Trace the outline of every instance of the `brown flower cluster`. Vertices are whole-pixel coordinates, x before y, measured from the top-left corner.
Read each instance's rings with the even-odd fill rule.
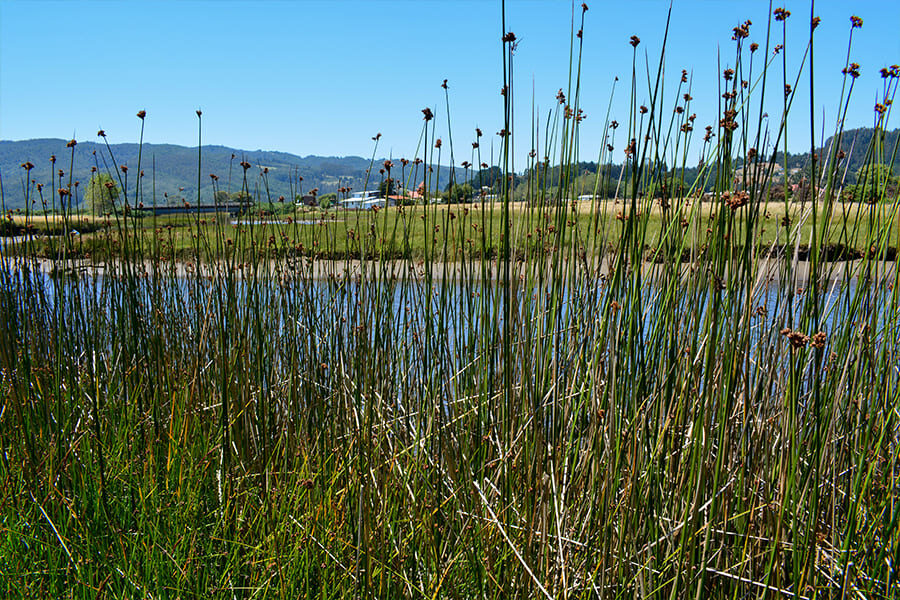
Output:
[[[820,331],[812,336],[811,341],[811,346],[817,349],[823,349],[827,340],[827,336],[825,332]]]
[[[750,20],[747,20],[741,25],[733,28],[733,35],[732,40],[738,40],[743,39],[749,37],[749,28],[752,23]]]
[[[424,117],[423,117],[426,122],[431,120],[434,118],[434,114],[430,108],[427,107],[421,110],[422,114],[423,112]]]
[[[786,337],[793,348],[798,349],[804,348],[809,343],[810,337],[799,331],[792,330],[789,328],[784,328],[779,332]]]
[[[860,73],[859,68],[860,70],[860,64],[853,62],[848,66],[844,68],[841,72],[846,75],[848,74],[855,79],[855,78],[859,77]]]
[[[720,120],[719,125],[722,128],[729,131],[733,131],[738,128],[738,124],[735,120],[737,113],[734,109],[727,109],[724,114],[724,118]]]
[[[635,48],[639,45],[640,41],[639,37],[635,35],[632,35],[629,43]]]
[[[747,191],[740,191],[733,194],[727,191],[722,193],[722,197],[726,204],[733,212],[748,204],[750,196]]]
[[[791,12],[782,7],[774,9],[773,13],[775,17],[776,21],[783,22],[789,17]]]
[[[863,24],[863,20],[860,17],[856,16],[852,16],[850,17],[851,21],[851,28],[861,28]]]

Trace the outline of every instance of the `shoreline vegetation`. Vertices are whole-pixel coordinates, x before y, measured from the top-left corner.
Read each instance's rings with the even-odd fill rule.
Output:
[[[424,259],[427,246],[433,254],[453,262],[483,257],[497,260],[502,246],[504,212],[497,202],[473,203],[434,204],[371,210],[323,210],[295,207],[281,210],[276,216],[264,209],[238,219],[223,213],[173,217],[136,216],[42,215],[7,215],[7,236],[0,236],[0,250],[10,254],[23,254],[44,258],[59,257],[64,244],[66,256],[102,262],[121,259],[121,240],[135,238],[131,243],[160,259],[184,262],[217,262],[236,255],[265,260],[303,256],[323,260],[365,258],[372,260]],[[681,209],[668,215],[656,202],[642,202],[634,217],[628,213],[629,200],[607,200],[538,205],[519,203],[509,210],[510,250],[515,261],[559,251],[564,255],[597,257],[615,253],[632,218],[641,226],[645,261],[652,262],[666,261],[666,241],[678,229],[679,261],[688,262],[699,253],[705,253],[715,229],[723,202],[682,199],[673,201]],[[877,255],[882,260],[895,261],[900,240],[900,208],[892,204],[870,205],[846,202],[833,207],[829,225],[821,234],[819,252],[825,262],[855,260]],[[762,225],[754,227],[746,215],[736,215],[733,226],[739,231],[754,230],[739,243],[751,245],[753,255],[772,257],[796,253],[800,261],[810,261],[812,236],[812,204],[769,201],[759,208]],[[877,230],[885,247],[872,247],[872,230]],[[560,220],[565,219],[566,236],[557,235]],[[433,221],[430,232],[424,227],[426,217]],[[200,248],[191,241],[197,237],[205,241]],[[131,221],[130,227],[121,227],[126,218]]]
[[[120,261],[98,263],[87,259],[71,259],[61,264],[51,259],[35,258],[27,262],[11,259],[5,265],[13,269],[28,269],[52,277],[123,277],[130,268],[134,277],[149,278],[172,277],[184,280],[196,277],[210,281],[219,277],[227,269],[231,269],[237,281],[258,277],[262,272],[268,280],[284,282],[341,280],[355,282],[367,280],[460,282],[471,281],[498,281],[504,274],[504,263],[498,259],[479,260],[477,269],[464,262],[431,262],[427,265],[421,260],[394,259],[381,261],[305,257],[301,256],[230,265],[224,261],[195,263],[188,260],[169,261],[165,259],[125,265]],[[852,259],[829,261],[829,269],[819,274],[818,283],[856,282],[862,279],[890,286],[897,277],[897,262],[892,259],[877,261]],[[600,284],[608,280],[617,267],[609,260],[572,260],[575,270]],[[784,261],[775,256],[761,258],[754,271],[757,285],[779,284],[779,273]],[[535,271],[549,269],[553,263],[536,264],[532,261],[515,260],[510,275],[520,280],[533,277]],[[640,267],[646,286],[670,276],[659,262],[641,261]],[[804,287],[812,281],[808,261],[798,255],[794,263],[794,282]],[[679,275],[687,281],[696,266],[686,261],[678,266]]]
[[[59,174],[44,185],[30,179],[34,164],[22,157],[24,215],[6,215],[3,232],[26,237],[0,239],[0,589],[4,597],[604,599],[609,598],[893,598],[900,594],[900,270],[896,266],[900,196],[892,180],[898,144],[885,142],[900,66],[885,65],[874,111],[875,128],[849,198],[838,122],[832,140],[801,170],[809,191],[774,200],[775,185],[789,189],[786,160],[779,174],[772,165],[786,151],[791,113],[817,120],[818,107],[793,105],[794,94],[814,69],[817,17],[775,8],[765,24],[737,23],[732,32],[734,58],[720,75],[721,111],[703,135],[692,111],[689,72],[667,79],[663,52],[655,64],[632,35],[633,58],[629,114],[604,117],[609,139],[599,149],[598,165],[609,164],[618,132],[619,181],[599,172],[590,189],[578,178],[579,126],[590,101],[581,96],[581,47],[589,7],[574,8],[568,81],[545,122],[533,121],[527,200],[513,202],[512,136],[528,129],[512,117],[517,38],[506,26],[505,4],[500,35],[504,119],[493,199],[449,206],[430,202],[444,192],[429,177],[451,150],[451,95],[445,79],[442,105],[423,108],[419,158],[371,165],[371,188],[401,174],[404,188],[423,191],[412,206],[353,212],[258,205],[235,221],[211,215],[152,216],[137,209],[153,201],[152,180],[142,178],[143,109],[136,165],[120,165],[109,145],[80,191],[71,177],[76,145],[50,161]],[[197,110],[197,180],[184,183],[199,198],[203,180],[239,204],[248,198],[254,165],[234,164],[241,190],[218,189],[218,175],[203,171],[203,114]],[[848,19],[848,52],[837,114],[846,114],[860,67],[851,60],[862,20]],[[689,144],[704,156],[696,178],[685,179]],[[97,218],[69,210],[89,187]],[[567,199],[619,189],[616,199],[578,203]],[[481,164],[480,129],[472,137],[472,164]],[[799,72],[788,72],[786,54],[799,57]],[[0,199],[11,188],[0,178]]]

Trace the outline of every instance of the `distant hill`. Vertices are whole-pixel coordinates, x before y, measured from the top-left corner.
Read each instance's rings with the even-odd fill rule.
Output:
[[[840,150],[844,151],[847,161],[842,168],[847,168],[848,182],[853,182],[858,171],[869,159],[867,155],[875,132],[874,128],[857,128],[844,131],[841,136]],[[889,163],[894,149],[900,139],[900,129],[884,132],[883,145],[884,157],[875,162]],[[794,153],[788,152],[787,157],[788,168],[809,168],[810,152]],[[823,148],[830,151],[834,140],[834,136],[829,136],[818,150],[820,156],[825,157]],[[779,164],[783,164],[783,152],[777,152],[775,161]],[[900,157],[898,157],[898,163],[894,165],[894,173],[900,172]]]
[[[210,174],[218,175],[218,189],[233,192],[241,191],[243,172],[240,162],[245,161],[254,166],[247,171],[247,182],[250,192],[256,200],[277,202],[280,195],[289,200],[295,194],[317,188],[320,194],[336,192],[339,187],[348,187],[360,192],[366,185],[366,171],[370,166],[370,159],[353,156],[348,157],[300,156],[282,152],[241,150],[222,146],[202,146],[201,169],[201,202],[210,203],[213,197],[213,186]],[[191,202],[196,201],[198,148],[164,144],[144,144],[141,150],[141,169],[146,173],[142,183],[144,204],[152,203],[154,184],[156,204],[179,204],[182,197]],[[29,161],[35,165],[30,178],[49,186],[54,172],[61,169],[65,172],[64,183],[68,182],[71,154],[64,139],[35,139],[20,141],[0,141],[0,175],[3,181],[3,193],[7,208],[20,208],[24,206],[22,163]],[[85,185],[90,179],[92,165],[103,171],[117,169],[117,165],[128,165],[128,194],[133,200],[137,173],[139,148],[137,144],[110,144],[114,164],[105,145],[92,142],[79,142],[75,148],[73,178]],[[376,159],[368,183],[368,189],[376,189],[381,179],[379,172],[384,159]],[[438,184],[442,189],[449,180],[449,168],[441,167]],[[401,174],[399,159],[395,159],[394,177],[399,178]],[[56,165],[50,165],[51,154],[57,157]],[[422,181],[423,169],[419,165],[418,181]],[[462,177],[462,169],[457,169],[458,177]]]

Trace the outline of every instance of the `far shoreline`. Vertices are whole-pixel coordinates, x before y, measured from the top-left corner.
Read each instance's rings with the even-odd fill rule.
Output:
[[[318,281],[371,279],[426,282],[429,274],[422,259],[372,259],[318,258],[302,256],[265,260],[254,264],[240,263],[229,264],[223,260],[200,263],[200,276],[207,279],[216,277],[223,269],[232,268],[241,279],[255,273],[266,277]],[[123,261],[97,261],[87,258],[52,259],[0,254],[0,265],[13,270],[35,265],[44,275],[124,274]],[[865,275],[861,272],[867,263],[871,266],[870,279],[888,283],[896,278],[898,262],[894,259],[882,260],[851,259],[820,262],[822,282],[857,281]],[[504,261],[494,258],[486,261],[478,259],[468,262],[431,262],[431,281],[501,280],[504,274]],[[145,258],[137,275],[141,277],[159,275],[188,279],[197,275],[197,262],[182,259],[154,261]],[[610,257],[588,262],[580,260],[573,265],[570,257],[564,257],[558,265],[564,271],[576,270],[605,282],[614,270]],[[776,283],[782,279],[784,261],[776,257],[759,258],[753,270],[753,279],[758,283],[765,281]],[[510,276],[520,282],[527,276],[551,278],[554,273],[554,263],[545,261],[543,274],[539,273],[537,261],[512,260]],[[792,283],[805,286],[809,281],[811,262],[794,258],[792,262]],[[664,275],[665,263],[643,260],[641,270],[650,282]],[[689,274],[696,264],[684,261],[680,266],[682,275]]]

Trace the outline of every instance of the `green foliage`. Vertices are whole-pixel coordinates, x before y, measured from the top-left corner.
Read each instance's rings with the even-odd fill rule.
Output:
[[[860,168],[856,174],[857,184],[848,186],[847,191],[850,198],[855,201],[869,203],[883,202],[896,195],[900,184],[900,176],[894,174],[890,166],[882,163],[870,164]]]
[[[107,173],[95,172],[91,178],[84,192],[84,202],[89,209],[92,215],[98,216],[114,212],[115,208],[115,203],[119,196],[119,192],[118,183]]]
[[[337,194],[332,192],[333,193],[328,193],[318,196],[318,203],[320,208],[326,209],[330,207],[337,202]]]
[[[395,191],[395,179],[390,177],[385,178],[379,183],[378,190],[379,193],[382,198],[386,198],[387,196],[394,195]]]
[[[474,194],[472,185],[465,183],[463,184],[455,183],[449,185],[445,192],[444,198],[450,202],[464,202],[472,200]]]
[[[220,190],[215,193],[215,200],[217,204],[234,203],[249,203],[253,201],[253,195],[246,192],[240,191],[229,193],[223,190]]]

